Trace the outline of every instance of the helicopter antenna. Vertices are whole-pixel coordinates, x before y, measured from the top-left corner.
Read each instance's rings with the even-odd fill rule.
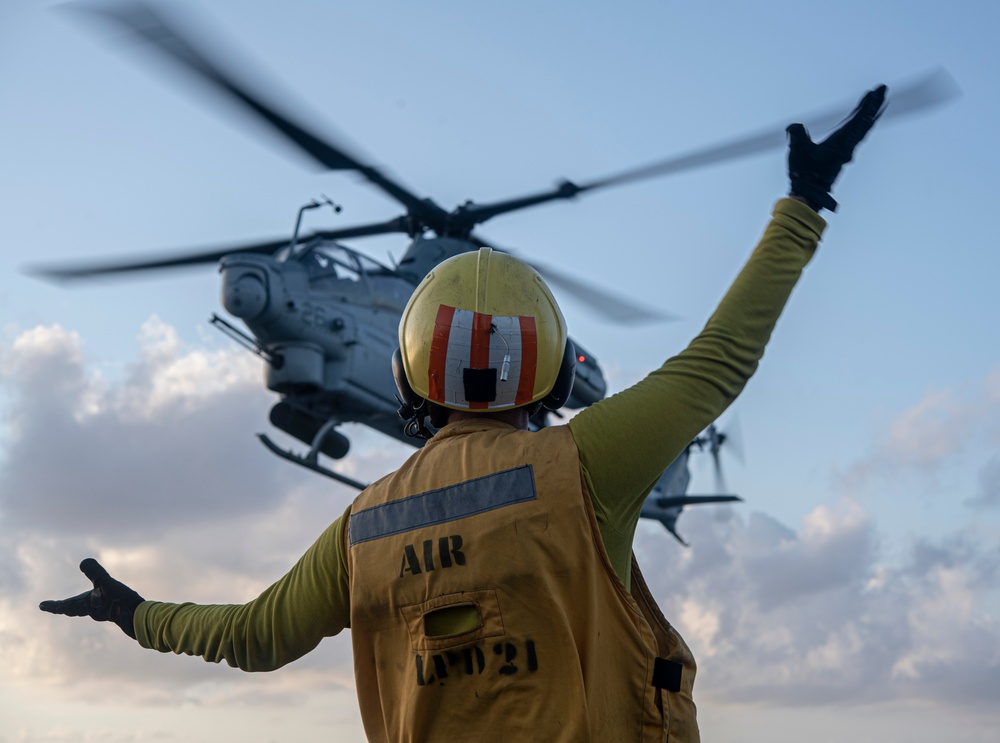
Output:
[[[342,206],[333,202],[330,198],[321,193],[321,200],[314,199],[301,207],[298,211],[297,217],[290,246],[290,250],[294,252],[297,242],[303,215],[306,210],[313,209],[328,205],[332,208],[335,214],[339,214],[342,210]]]

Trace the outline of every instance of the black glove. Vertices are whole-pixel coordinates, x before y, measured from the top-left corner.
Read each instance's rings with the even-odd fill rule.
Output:
[[[887,88],[882,84],[865,95],[846,123],[833,133],[822,143],[813,143],[803,124],[793,124],[788,127],[789,145],[788,165],[791,184],[790,195],[802,197],[818,212],[822,207],[834,212],[838,204],[829,193],[843,165],[851,161],[855,147],[865,136],[883,112]]]
[[[88,616],[96,621],[113,621],[132,639],[136,638],[134,627],[134,611],[145,600],[132,589],[111,577],[105,569],[93,558],[87,558],[80,563],[80,570],[93,582],[94,588],[77,596],[61,600],[40,602],[39,608],[43,611],[69,616]]]

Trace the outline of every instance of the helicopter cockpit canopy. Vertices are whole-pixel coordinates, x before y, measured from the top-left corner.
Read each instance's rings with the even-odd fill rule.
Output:
[[[298,261],[304,265],[311,283],[322,279],[335,279],[364,282],[365,277],[393,275],[394,271],[365,255],[328,240],[318,240],[313,243],[294,246],[290,245],[283,248],[275,254],[275,260],[279,263]]]

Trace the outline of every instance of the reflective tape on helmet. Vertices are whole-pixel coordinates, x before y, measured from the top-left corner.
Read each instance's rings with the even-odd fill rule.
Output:
[[[534,317],[493,316],[440,304],[435,322],[428,362],[429,400],[440,404],[473,410],[488,410],[492,408],[522,405],[530,401],[534,392],[537,351],[537,334]],[[495,379],[495,390],[485,395],[477,385],[475,394],[470,394],[470,378],[478,385],[485,378]],[[493,370],[492,376],[469,374],[469,372]]]

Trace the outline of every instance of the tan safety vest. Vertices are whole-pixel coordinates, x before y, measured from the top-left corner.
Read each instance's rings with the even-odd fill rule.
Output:
[[[631,595],[612,568],[602,544],[575,443],[565,425],[527,433],[487,418],[449,424],[396,472],[367,488],[353,504],[348,535],[352,633],[357,687],[366,733],[371,741],[663,741],[696,743],[699,738],[691,694],[696,665],[686,644],[661,615],[633,559]],[[458,607],[474,620],[466,631],[443,635],[435,627]]]

